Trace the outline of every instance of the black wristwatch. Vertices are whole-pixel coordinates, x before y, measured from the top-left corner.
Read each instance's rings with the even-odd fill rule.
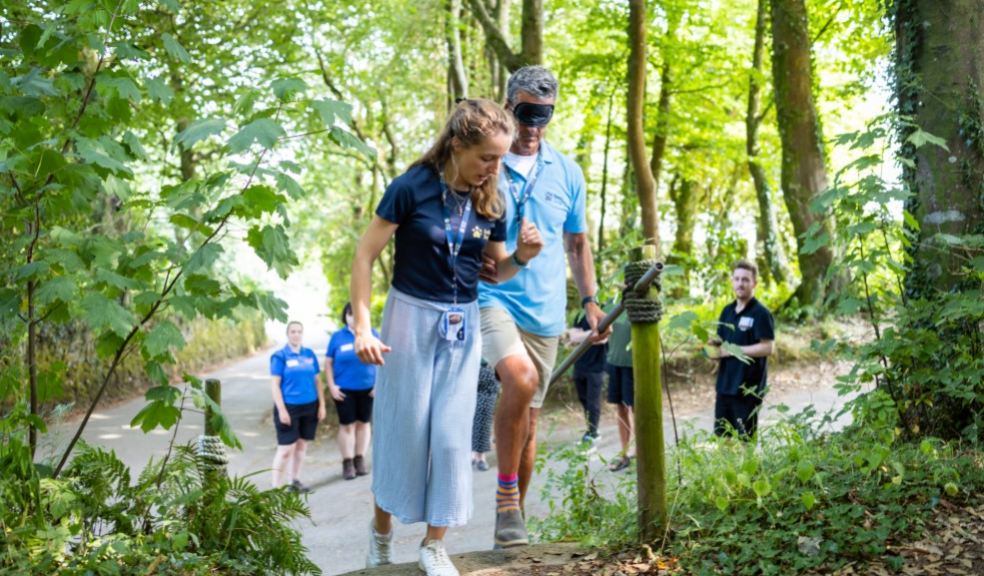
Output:
[[[600,306],[600,303],[596,295],[593,295],[582,298],[581,303],[582,309],[589,303],[593,303]]]

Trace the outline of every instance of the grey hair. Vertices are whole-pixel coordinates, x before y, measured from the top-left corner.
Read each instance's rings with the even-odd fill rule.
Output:
[[[558,91],[558,83],[555,77],[547,68],[540,66],[526,66],[517,70],[510,75],[507,85],[507,105],[515,102],[519,92],[526,92],[532,96],[539,98],[556,98]]]

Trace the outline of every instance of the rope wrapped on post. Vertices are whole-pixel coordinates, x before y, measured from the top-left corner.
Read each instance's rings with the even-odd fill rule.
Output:
[[[224,445],[220,437],[211,435],[200,435],[197,440],[196,449],[199,470],[204,474],[215,472],[225,474],[229,458]]]
[[[658,296],[651,297],[651,289],[655,289],[657,293],[661,292],[660,274],[664,265],[654,260],[641,260],[625,264],[624,273],[626,286],[635,286],[649,271],[655,268],[659,271],[650,285],[641,290],[636,289],[626,290],[623,294],[623,301],[631,323],[658,323],[663,315],[662,303]]]

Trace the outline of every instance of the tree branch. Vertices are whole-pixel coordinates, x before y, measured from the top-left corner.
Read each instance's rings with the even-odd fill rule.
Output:
[[[515,53],[511,50],[503,33],[486,9],[482,0],[469,0],[469,4],[472,12],[482,27],[485,33],[487,43],[494,51],[498,57],[500,62],[510,71],[514,71],[522,66],[522,59],[520,55]]]

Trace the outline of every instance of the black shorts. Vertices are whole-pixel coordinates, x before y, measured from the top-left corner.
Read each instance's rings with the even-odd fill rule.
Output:
[[[373,409],[373,397],[369,395],[373,390],[346,390],[342,389],[341,391],[345,396],[345,400],[341,402],[335,401],[335,405],[338,415],[340,425],[349,425],[357,422],[370,423]]]
[[[278,445],[292,445],[300,438],[309,441],[314,440],[318,423],[317,413],[318,409],[318,401],[305,404],[284,404],[291,419],[290,425],[284,425],[280,420],[277,408],[273,407],[273,419],[277,435]]]
[[[615,404],[623,404],[631,407],[634,403],[634,384],[633,367],[614,366],[610,365],[608,367],[609,377],[607,399],[608,403]]]

